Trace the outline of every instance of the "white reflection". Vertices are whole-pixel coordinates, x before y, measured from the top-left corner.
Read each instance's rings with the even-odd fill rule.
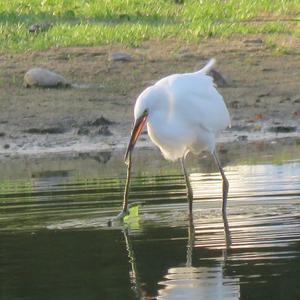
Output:
[[[193,250],[199,246],[195,238],[195,232],[193,219],[191,215],[189,219],[187,248],[185,266],[173,266],[169,268],[163,280],[157,283],[162,287],[157,291],[158,295],[155,299],[214,299],[230,300],[239,299],[240,295],[239,282],[239,278],[233,278],[225,276],[224,272],[227,256],[227,251],[231,246],[231,239],[229,226],[226,215],[223,219],[225,246],[222,256],[213,258],[212,266],[193,267]],[[126,229],[123,231],[131,269],[129,273],[132,289],[138,299],[154,299],[147,295],[141,280],[136,261],[138,259],[135,255],[128,230]]]
[[[174,268],[170,268],[167,275],[164,277],[167,279],[159,283],[164,286],[159,291],[158,299],[214,299],[230,300],[239,299],[240,295],[239,284],[239,278],[224,278],[223,273],[223,268],[222,263],[214,267],[200,267],[196,268],[190,267]]]
[[[269,164],[251,165],[241,165],[226,167],[225,172],[230,185],[229,192],[229,198],[236,197],[240,197],[252,195],[256,195],[277,194],[275,193],[285,191],[289,193],[296,192],[299,190],[300,164],[296,162],[293,163],[278,165]],[[195,199],[196,198],[219,198],[221,194],[221,177],[218,172],[213,173],[191,173],[190,177]]]
[[[163,277],[166,279],[158,283],[163,286],[159,291],[157,299],[215,299],[230,300],[239,299],[240,295],[239,282],[239,278],[231,278],[225,277],[223,272],[227,257],[227,251],[231,246],[231,237],[227,217],[226,215],[223,216],[224,230],[224,235],[226,248],[223,252],[223,256],[214,258],[215,264],[211,267],[202,266],[202,267],[192,267],[193,255],[193,250],[195,246],[195,234],[193,218],[190,215],[189,223],[186,267],[175,267],[169,268],[167,274]]]

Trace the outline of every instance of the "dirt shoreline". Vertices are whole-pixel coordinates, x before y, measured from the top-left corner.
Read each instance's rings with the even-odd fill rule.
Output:
[[[174,41],[159,42],[155,41],[145,43],[141,48],[127,49],[116,46],[107,46],[92,48],[83,48],[53,49],[22,54],[0,56],[0,108],[1,112],[0,125],[0,156],[40,155],[121,149],[126,146],[131,129],[133,103],[142,90],[160,78],[173,73],[188,72],[198,69],[211,57],[215,57],[218,62],[216,68],[228,81],[228,86],[219,86],[218,89],[224,97],[230,111],[232,120],[232,128],[226,131],[221,138],[222,143],[237,141],[244,142],[266,139],[271,140],[286,137],[300,137],[300,95],[299,90],[300,66],[300,58],[298,54],[276,54],[266,46],[263,39],[259,42],[256,36],[252,41],[247,37],[247,44],[241,40],[222,41],[209,39],[198,46],[181,45]],[[25,72],[32,67],[43,67],[58,72],[74,83],[78,84],[79,88],[54,89],[24,88],[22,84]],[[131,55],[132,61],[113,61],[109,59],[110,55],[117,52],[124,52]],[[143,134],[138,147],[150,147],[147,136]]]

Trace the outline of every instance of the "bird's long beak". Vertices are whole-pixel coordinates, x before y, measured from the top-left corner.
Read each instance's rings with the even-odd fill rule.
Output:
[[[133,128],[130,139],[125,155],[124,160],[127,165],[129,161],[129,159],[128,159],[134,147],[136,142],[142,131],[144,126],[147,119],[148,114],[146,110],[135,122]]]

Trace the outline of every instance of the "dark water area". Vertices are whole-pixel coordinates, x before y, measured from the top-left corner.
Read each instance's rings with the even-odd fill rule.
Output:
[[[191,180],[195,198],[193,220],[189,220],[184,180],[179,167],[160,161],[154,169],[140,168],[152,164],[151,155],[136,163],[130,196],[130,202],[140,203],[139,213],[129,218],[123,225],[107,226],[107,220],[118,213],[122,201],[125,171],[117,172],[118,161],[106,168],[104,164],[96,176],[89,167],[80,174],[70,167],[62,169],[45,167],[18,178],[1,178],[0,183],[0,299],[300,299],[300,154],[281,157],[275,161],[267,155],[260,158],[259,162],[247,161],[226,161],[226,157],[222,157],[230,184],[227,219],[223,220],[221,210],[221,179],[213,165],[198,167],[193,163],[189,165]],[[121,162],[118,170],[124,170]]]

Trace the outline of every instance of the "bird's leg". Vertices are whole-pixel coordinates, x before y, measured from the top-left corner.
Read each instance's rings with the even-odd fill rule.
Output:
[[[193,219],[193,215],[191,213],[189,216],[188,237],[187,252],[187,258],[186,265],[187,267],[191,267],[192,265],[192,261],[193,249],[195,241],[195,232]]]
[[[225,236],[226,250],[231,248],[232,243],[231,238],[231,234],[229,225],[228,221],[227,216],[226,214],[223,214],[223,220]]]
[[[128,209],[128,202],[129,190],[131,175],[131,153],[129,156],[127,171],[127,177],[125,187],[123,203],[122,210],[123,212],[127,213]]]
[[[119,214],[108,221],[108,225],[111,226],[114,221],[120,221],[124,219],[122,218],[128,214],[128,200],[129,190],[131,175],[131,154],[130,152],[128,158],[127,177],[125,187],[124,196],[123,200],[122,209]]]
[[[217,155],[215,150],[213,153],[213,156],[220,172],[222,177],[223,189],[223,200],[222,209],[223,217],[226,216],[227,198],[228,193],[229,189],[229,183],[226,177],[224,172]]]
[[[180,160],[181,164],[185,179],[186,183],[187,195],[189,203],[189,211],[190,215],[192,214],[192,210],[193,194],[191,186],[189,179],[189,177],[186,170],[184,159],[184,157],[183,156]]]

